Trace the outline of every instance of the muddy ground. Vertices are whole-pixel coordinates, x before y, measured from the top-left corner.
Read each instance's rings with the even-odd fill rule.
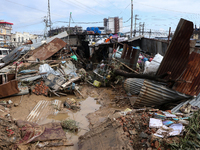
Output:
[[[61,149],[65,150],[90,149],[110,149],[110,147],[114,147],[111,149],[130,149],[131,146],[127,144],[129,140],[124,134],[122,127],[121,127],[113,121],[113,116],[119,115],[118,112],[122,111],[129,107],[130,107],[128,101],[126,101],[125,94],[121,87],[115,89],[102,87],[98,88],[85,84],[81,85],[81,92],[84,97],[77,95],[69,94],[66,96],[59,97],[55,96],[51,97],[47,97],[39,95],[38,96],[34,94],[21,96],[17,96],[0,99],[5,101],[12,100],[13,104],[11,103],[10,114],[14,120],[25,120],[31,111],[40,100],[52,101],[56,99],[62,101],[63,103],[67,100],[73,99],[80,104],[80,110],[76,111],[71,110],[62,107],[60,111],[57,115],[50,115],[42,120],[38,122],[39,125],[51,122],[59,122],[63,120],[70,119],[75,120],[78,124],[79,129],[77,133],[66,132],[67,141],[74,144],[74,146],[66,147],[45,147],[41,149]],[[38,149],[35,143],[29,144],[20,148],[22,149]],[[95,132],[93,133],[99,137],[94,138],[95,142],[90,142],[90,138],[88,140],[84,137],[91,137],[91,133],[87,134],[90,131]],[[16,107],[13,107],[15,103],[20,104]],[[105,141],[104,137],[102,141],[102,135],[107,137]],[[105,129],[108,124],[108,130]],[[103,143],[98,143],[99,140]],[[88,146],[88,142],[90,143]]]

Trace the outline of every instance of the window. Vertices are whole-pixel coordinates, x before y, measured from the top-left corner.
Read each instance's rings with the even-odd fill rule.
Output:
[[[11,32],[11,30],[6,30],[6,34],[10,34]]]
[[[3,33],[3,29],[1,27],[0,32]]]
[[[6,36],[6,40],[11,40],[11,37],[10,36]]]
[[[2,50],[2,54],[5,55],[9,54],[8,53],[6,50]]]
[[[16,38],[13,38],[14,43],[16,40]]]
[[[20,42],[20,37],[18,37],[18,42]]]
[[[20,38],[22,39],[22,42],[24,42],[24,37]]]

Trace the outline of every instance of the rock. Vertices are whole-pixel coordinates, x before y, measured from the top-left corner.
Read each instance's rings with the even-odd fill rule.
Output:
[[[151,145],[149,142],[146,142],[147,147],[149,148]]]
[[[7,103],[9,104],[11,104],[14,103],[10,100],[9,99]]]
[[[14,107],[17,107],[19,104],[18,103],[14,103]]]
[[[152,150],[152,148],[150,147],[148,148],[146,149],[148,150]]]
[[[148,136],[146,133],[142,132],[141,132],[139,136],[139,137],[143,138],[147,138]]]
[[[80,106],[75,105],[71,105],[71,109],[74,110],[80,110]]]
[[[8,108],[11,108],[11,105],[9,104],[5,106]]]
[[[125,132],[125,135],[128,137],[131,135],[127,132]]]
[[[155,141],[155,148],[159,148],[160,145],[158,141]]]
[[[138,133],[134,130],[129,130],[129,133],[132,135],[136,135]]]

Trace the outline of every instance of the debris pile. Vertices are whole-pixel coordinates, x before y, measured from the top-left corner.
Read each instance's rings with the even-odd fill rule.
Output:
[[[145,37],[135,37],[129,40],[121,36],[121,34],[110,35],[103,39],[99,39],[94,42],[86,43],[80,40],[82,46],[73,47],[65,42],[66,32],[60,34],[47,39],[43,41],[31,42],[21,46],[15,49],[0,61],[4,63],[0,68],[0,97],[5,99],[0,102],[0,121],[1,141],[0,148],[18,148],[31,142],[40,142],[34,145],[40,148],[53,146],[71,146],[74,144],[56,140],[66,139],[66,134],[63,129],[78,134],[80,130],[78,126],[80,122],[65,117],[71,113],[75,114],[81,110],[81,103],[78,99],[82,100],[88,97],[93,92],[93,88],[97,91],[90,97],[95,97],[95,103],[100,103],[103,109],[113,109],[121,116],[115,117],[100,110],[95,114],[95,118],[100,126],[91,127],[89,132],[79,138],[80,149],[91,149],[90,142],[95,145],[92,149],[98,149],[99,138],[105,150],[113,146],[116,149],[155,149],[159,150],[164,149],[193,149],[200,148],[199,142],[200,138],[199,119],[200,105],[200,87],[199,85],[200,77],[199,73],[200,55],[196,49],[190,49],[190,40],[193,30],[193,23],[183,19],[181,19],[171,41],[165,51],[161,49],[151,52],[143,50],[144,44],[137,42]],[[34,103],[28,111],[27,115],[23,121],[18,119],[13,121],[10,111],[13,109],[22,109],[21,105],[24,101],[29,106],[29,98],[23,101],[23,95],[36,96]],[[65,115],[64,119],[57,122],[44,123],[43,121],[47,119],[49,115],[58,115],[62,113]],[[106,88],[114,90],[116,94],[104,93],[104,95],[110,95],[111,99],[106,100],[98,95]],[[12,97],[20,96],[20,101],[16,103],[8,98]],[[67,97],[73,93],[73,98]],[[86,85],[92,88],[85,89]],[[93,121],[89,118],[90,123]]]

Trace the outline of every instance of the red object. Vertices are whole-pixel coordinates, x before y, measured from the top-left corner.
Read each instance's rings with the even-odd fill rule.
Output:
[[[154,58],[149,58],[150,63],[153,59]]]
[[[108,40],[107,38],[105,42],[108,43],[106,42],[110,41],[109,37]]]
[[[7,22],[0,22],[0,24],[8,24],[13,25],[13,23]]]

